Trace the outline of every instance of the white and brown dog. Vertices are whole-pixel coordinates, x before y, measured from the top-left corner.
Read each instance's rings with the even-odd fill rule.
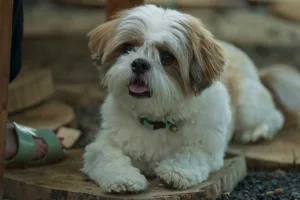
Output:
[[[276,107],[271,94],[262,83],[255,65],[246,54],[231,44],[216,40],[197,18],[169,9],[165,9],[152,5],[145,5],[121,12],[115,19],[101,25],[90,32],[90,47],[93,57],[97,62],[102,74],[104,74],[103,83],[108,89],[108,95],[101,109],[102,119],[102,126],[94,142],[87,146],[84,156],[84,166],[82,171],[98,184],[104,192],[139,192],[147,189],[147,180],[144,176],[156,176],[162,181],[178,189],[185,189],[205,181],[211,172],[220,169],[223,165],[224,154],[229,141],[233,138],[242,142],[254,142],[260,139],[270,139],[283,127],[284,117]]]

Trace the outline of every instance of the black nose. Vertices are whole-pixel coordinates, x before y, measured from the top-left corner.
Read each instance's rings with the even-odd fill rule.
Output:
[[[139,59],[134,60],[131,65],[132,71],[137,74],[142,74],[149,70],[150,69],[150,65],[146,60],[142,59],[139,58]]]

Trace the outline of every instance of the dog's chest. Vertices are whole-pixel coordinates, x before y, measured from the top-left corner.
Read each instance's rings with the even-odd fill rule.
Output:
[[[181,146],[182,141],[182,137],[179,132],[173,133],[167,129],[152,130],[146,127],[138,126],[140,127],[134,127],[137,129],[133,129],[129,127],[126,131],[128,134],[124,141],[123,150],[124,153],[137,162],[148,163],[160,161],[172,153]]]

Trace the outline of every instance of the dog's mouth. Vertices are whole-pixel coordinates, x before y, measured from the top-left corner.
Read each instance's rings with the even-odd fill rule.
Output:
[[[139,98],[147,98],[151,97],[151,93],[149,88],[147,84],[144,80],[145,79],[139,78],[141,77],[137,77],[132,79],[131,80],[129,84],[129,94],[134,97]]]

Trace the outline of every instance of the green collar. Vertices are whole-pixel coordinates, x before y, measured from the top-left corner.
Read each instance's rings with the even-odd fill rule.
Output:
[[[167,128],[172,132],[175,133],[178,131],[178,128],[176,124],[174,123],[176,122],[169,121],[167,120],[166,122],[160,121],[153,121],[147,118],[140,118],[140,123],[145,126],[153,130],[155,130]]]

